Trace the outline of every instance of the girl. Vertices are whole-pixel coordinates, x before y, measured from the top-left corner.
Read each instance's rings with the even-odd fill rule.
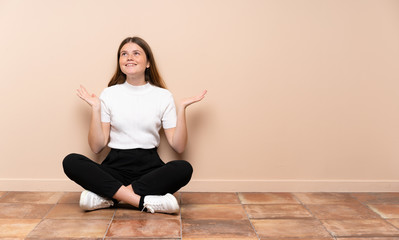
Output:
[[[182,153],[186,147],[187,135],[185,111],[188,106],[203,99],[207,91],[195,97],[185,99],[178,105],[177,113],[172,95],[166,88],[165,84],[160,76],[150,47],[144,40],[138,37],[129,37],[122,41],[118,49],[117,64],[116,72],[106,88],[99,97],[89,93],[82,85],[77,91],[77,95],[91,106],[92,114],[88,139],[90,147],[94,153],[98,153],[107,145],[112,149],[100,165],[80,154],[70,154],[63,160],[63,167],[66,175],[85,189],[82,193],[80,199],[80,207],[86,210],[92,210],[109,207],[120,201],[150,212],[176,213],[180,210],[176,199],[172,194],[188,183],[192,174],[192,167],[187,161],[181,160],[172,161],[165,164],[160,158],[157,151],[160,141],[159,129],[163,128],[168,142],[176,152]]]

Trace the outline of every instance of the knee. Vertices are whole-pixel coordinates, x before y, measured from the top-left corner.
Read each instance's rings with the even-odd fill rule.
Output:
[[[64,158],[64,159],[62,163],[63,167],[63,169],[66,175],[69,175],[76,164],[76,161],[79,159],[80,155],[78,154],[73,153],[68,155]]]
[[[178,170],[181,174],[181,176],[184,176],[187,180],[187,182],[190,181],[191,178],[193,173],[193,169],[192,165],[188,162],[184,160],[177,160],[176,163]]]
[[[191,164],[189,162],[185,161],[184,160],[186,172],[189,174],[190,178],[191,178],[193,172],[193,168]]]

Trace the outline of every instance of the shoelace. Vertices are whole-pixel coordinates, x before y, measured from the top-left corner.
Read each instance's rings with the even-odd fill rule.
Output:
[[[102,204],[108,201],[106,199],[102,197],[97,195],[93,195],[93,199],[92,197],[93,202],[100,202]]]
[[[98,195],[94,195],[94,197],[92,199],[93,202],[99,202],[100,204],[101,205],[106,204],[108,207],[108,205],[112,206],[114,205],[113,201],[105,198]]]

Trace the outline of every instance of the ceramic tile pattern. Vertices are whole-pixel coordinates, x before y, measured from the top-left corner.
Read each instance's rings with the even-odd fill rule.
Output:
[[[181,212],[175,215],[146,213],[122,203],[115,208],[86,212],[80,209],[78,205],[80,193],[74,192],[12,192],[0,191],[0,239],[26,239],[31,240],[44,239],[106,239],[110,240],[135,239],[199,240],[204,239],[257,240],[399,240],[399,193],[195,193],[183,192],[175,194],[181,204]]]

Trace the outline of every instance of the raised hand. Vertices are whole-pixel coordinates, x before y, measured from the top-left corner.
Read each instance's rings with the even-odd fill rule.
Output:
[[[78,97],[79,97],[86,102],[92,107],[98,109],[101,107],[101,102],[99,98],[94,94],[90,94],[85,88],[84,86],[80,85],[80,87],[81,88],[77,89],[77,93]]]
[[[182,107],[186,108],[188,106],[194,103],[201,101],[205,96],[207,92],[207,90],[204,90],[201,94],[193,97],[187,98],[182,100],[181,103]]]

